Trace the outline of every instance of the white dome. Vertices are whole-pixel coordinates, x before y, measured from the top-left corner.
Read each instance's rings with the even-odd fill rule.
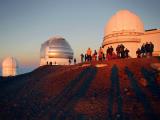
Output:
[[[114,15],[111,17],[109,21],[106,25],[104,32],[104,37],[110,34],[112,34],[117,33],[122,31],[133,32],[143,33],[144,32],[144,28],[143,23],[139,17],[135,14],[127,10],[121,10],[119,11]]]
[[[12,57],[8,57],[4,59],[2,63],[2,75],[5,76],[12,76],[16,75],[16,71],[17,65],[16,59],[15,59]]]

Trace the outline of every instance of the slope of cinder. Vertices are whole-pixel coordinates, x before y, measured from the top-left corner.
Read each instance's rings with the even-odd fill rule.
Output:
[[[149,85],[146,87],[141,83],[141,79],[145,79],[148,83],[148,80],[144,78],[144,76],[142,73],[142,69],[144,68],[150,72],[154,77],[155,75],[155,84],[157,84],[158,85],[156,90],[159,91],[157,94],[160,92],[159,86],[158,83],[159,76],[157,76],[157,72],[151,68],[150,64],[159,62],[159,59],[155,58],[143,58],[139,59],[125,59],[106,61],[101,63],[101,62],[98,64],[107,64],[107,66],[106,67],[98,68],[97,73],[95,79],[90,86],[90,87],[85,98],[81,98],[77,104],[76,103],[75,110],[78,112],[82,114],[88,114],[91,119],[93,118],[93,119],[97,117],[97,119],[108,119],[111,115],[114,120],[117,115],[118,117],[120,113],[123,114],[123,119],[145,119],[149,118],[146,116],[147,112],[145,112],[146,107],[144,107],[147,103],[145,103],[142,99],[138,97],[139,93],[145,97],[148,101],[151,107],[147,108],[149,109],[153,107],[154,110],[156,115],[159,114],[159,105],[156,106],[156,104],[159,104],[159,99],[154,97],[153,95],[153,91],[152,89],[152,94],[148,87]],[[133,78],[137,81],[135,81],[137,85],[140,89],[137,95],[136,94],[135,90],[137,90],[137,87],[133,89],[134,85],[133,84],[133,80],[130,80],[126,72],[126,68],[129,68],[130,71],[133,72]],[[116,65],[118,70],[118,77],[119,83],[115,83],[115,82],[111,80],[112,69],[114,65]],[[110,104],[112,104],[113,105],[109,108]],[[92,64],[97,64],[97,62],[96,62]],[[109,112],[111,112],[111,113],[109,116]],[[119,93],[118,90],[118,86],[119,88]],[[115,72],[113,75],[114,76]]]
[[[12,119],[21,120],[60,120],[67,119],[65,120],[86,119],[96,120],[115,119],[129,119],[133,120],[138,119],[159,119],[160,109],[160,91],[158,81],[160,78],[157,71],[154,70],[149,66],[153,63],[159,62],[159,59],[155,58],[125,59],[118,59],[107,61],[95,61],[91,63],[85,63],[76,65],[66,66],[46,66],[40,67],[33,71],[29,73],[12,77],[5,78],[1,77],[0,80],[0,119],[9,120],[14,120]],[[142,80],[146,82],[147,86],[143,86]],[[96,67],[97,64],[103,67]]]
[[[36,118],[39,113],[44,109],[50,101],[52,99],[63,89],[66,84],[76,76],[78,75],[81,70],[81,69],[77,70],[78,67],[74,66],[45,66],[39,68],[32,72],[27,74],[28,75],[22,75],[14,77],[8,78],[3,78],[6,79],[10,79],[7,81],[1,81],[1,86],[3,86],[0,91],[1,91],[1,98],[0,102],[3,109],[1,109],[1,117],[4,119],[10,119],[14,118],[23,119],[29,119]],[[43,108],[38,108],[41,107]]]

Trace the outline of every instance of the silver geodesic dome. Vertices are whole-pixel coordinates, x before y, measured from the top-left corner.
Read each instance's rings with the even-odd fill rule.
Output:
[[[71,47],[67,41],[62,37],[52,37],[50,38],[41,45],[40,53],[40,57],[43,58],[45,58],[46,54],[49,58],[63,58],[72,59],[73,57],[73,51]]]

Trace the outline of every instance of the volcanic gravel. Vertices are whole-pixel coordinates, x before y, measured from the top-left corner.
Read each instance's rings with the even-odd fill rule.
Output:
[[[151,68],[151,63],[159,63],[160,59],[157,57],[153,57],[151,58],[139,58],[117,59],[106,61],[94,61],[90,63],[88,62],[82,64],[61,66],[44,66],[40,67],[29,73],[24,74],[13,77],[0,77],[0,120],[109,120],[160,120],[160,74],[155,70]],[[97,64],[103,67],[97,67],[96,68]]]

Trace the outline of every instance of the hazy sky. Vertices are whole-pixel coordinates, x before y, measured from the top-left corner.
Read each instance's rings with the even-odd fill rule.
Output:
[[[160,0],[0,0],[0,62],[5,57],[10,55],[15,57],[19,62],[20,66],[24,67],[25,66],[30,67],[34,67],[39,65],[39,53],[41,44],[45,41],[50,37],[56,35],[60,35],[64,37],[70,44],[74,51],[77,60],[80,54],[80,53],[85,51],[89,46],[93,49],[99,48],[102,42],[103,38],[103,33],[105,25],[108,20],[113,14],[119,10],[123,9],[127,9],[137,14],[141,18],[144,23],[145,29],[156,28],[160,28]]]

